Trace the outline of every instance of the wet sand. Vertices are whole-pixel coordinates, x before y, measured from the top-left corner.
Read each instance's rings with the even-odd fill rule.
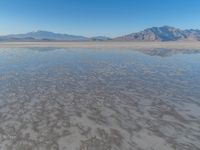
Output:
[[[150,50],[159,48],[168,49],[187,49],[191,50],[191,49],[195,50],[199,50],[200,48],[200,42],[184,41],[180,41],[182,42],[0,42],[0,48],[20,48],[27,47],[25,48],[36,47],[44,47],[71,48],[126,48],[131,49],[146,50]]]

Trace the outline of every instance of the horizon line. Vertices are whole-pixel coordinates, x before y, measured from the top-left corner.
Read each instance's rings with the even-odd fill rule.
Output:
[[[81,36],[86,38],[101,37],[113,38],[123,36],[129,34],[135,33],[143,31],[147,29],[156,28],[167,27],[171,27],[176,29],[185,30],[200,30],[199,28],[181,28],[173,26],[167,25],[163,25],[161,26],[155,26],[147,27],[137,31],[133,31],[128,33],[124,33],[116,36],[112,36],[104,35],[104,34],[102,35],[90,36],[80,34],[76,34],[64,32],[58,32],[54,30],[53,32],[53,30],[39,29],[34,30],[25,32],[13,33],[4,34],[0,34],[0,36],[7,36],[14,35],[25,34],[29,33],[44,32],[48,32],[56,34],[64,34],[74,36]]]

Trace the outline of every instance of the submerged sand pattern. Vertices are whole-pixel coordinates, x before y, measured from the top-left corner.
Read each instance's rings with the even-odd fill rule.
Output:
[[[26,49],[0,49],[0,149],[5,150],[151,150],[200,150],[200,80],[198,80],[200,75],[200,54],[178,54],[168,57],[152,56],[128,50],[121,51],[109,50],[66,49]]]

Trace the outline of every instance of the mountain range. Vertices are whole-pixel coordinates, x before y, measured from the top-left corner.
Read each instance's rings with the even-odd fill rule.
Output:
[[[121,41],[181,41],[185,40],[190,41],[200,41],[200,30],[189,29],[187,30],[183,30],[176,28],[168,26],[163,26],[161,27],[156,27],[148,28],[140,32],[128,34],[128,35],[123,36],[115,38],[114,39],[114,40]]]
[[[47,31],[38,31],[34,32],[30,32],[25,34],[13,34],[4,36],[0,36],[0,40],[11,41],[15,40],[36,41],[34,40],[38,41],[42,40],[47,41],[82,41],[87,40],[87,38],[83,36],[79,36],[66,34],[55,33]]]
[[[106,36],[89,37],[73,35],[56,33],[51,32],[47,31],[41,31],[31,32],[24,34],[15,34],[3,36],[0,36],[0,41],[200,41],[200,30],[189,29],[187,30],[183,30],[169,26],[164,26],[160,27],[156,27],[148,28],[142,31],[118,37],[113,38],[105,37]]]

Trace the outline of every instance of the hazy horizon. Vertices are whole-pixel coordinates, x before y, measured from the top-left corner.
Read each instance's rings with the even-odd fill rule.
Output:
[[[111,0],[109,1],[103,0],[99,1],[85,0],[87,1],[75,0],[56,0],[42,1],[36,0],[32,1],[20,0],[5,0],[0,2],[0,35],[14,34],[23,33],[40,30],[50,31],[52,32],[79,35],[90,37],[97,36],[106,36],[113,37],[139,31],[149,27],[169,25],[182,29],[200,29],[200,23],[199,19],[200,13],[199,11],[200,1],[196,0],[191,1],[183,0],[171,0],[167,1],[157,0],[137,0],[133,1],[129,0],[121,1],[115,1]]]
[[[100,36],[105,37],[116,38],[118,36],[124,36],[128,34],[135,33],[142,31],[146,29],[156,27],[154,26],[150,27],[148,27],[137,31],[131,32],[124,34],[115,36],[101,35],[87,36],[79,34],[74,34],[72,33],[70,34],[66,32],[56,32],[48,30],[43,30],[37,29],[39,30],[30,31],[18,33],[10,33],[1,35],[0,33],[0,36],[17,35],[20,34],[24,34],[38,32],[49,32],[57,34],[64,34],[76,36],[81,36],[89,38],[96,37],[102,37]],[[163,27],[165,26],[177,28],[176,27],[168,25],[165,25],[161,26],[156,26],[159,27]],[[179,29],[183,30],[187,30],[187,28],[178,28]],[[199,28],[190,28],[188,29],[192,29],[196,30],[194,29],[200,30]]]

